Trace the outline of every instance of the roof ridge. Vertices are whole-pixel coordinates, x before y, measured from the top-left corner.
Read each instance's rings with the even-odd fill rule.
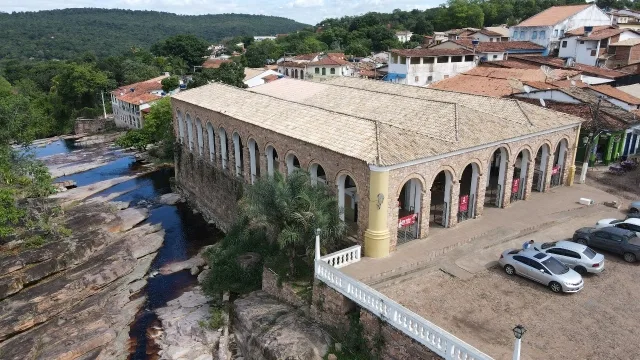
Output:
[[[376,144],[376,148],[377,156],[376,155],[377,165],[383,164],[382,163],[382,162],[380,150],[379,131],[379,123],[377,120],[375,123],[375,134],[376,138],[375,140]]]
[[[516,98],[515,101],[518,106],[518,107],[521,111],[531,126],[534,126],[533,122],[531,120],[522,107],[520,101],[519,102]]]

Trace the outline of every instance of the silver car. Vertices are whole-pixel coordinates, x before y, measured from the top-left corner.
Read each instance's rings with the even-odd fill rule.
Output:
[[[518,275],[538,282],[549,287],[554,293],[565,292],[578,292],[583,288],[584,284],[582,276],[550,255],[531,249],[525,250],[508,250],[502,253],[499,260],[499,263],[508,275]]]
[[[557,241],[559,242],[533,243],[533,249],[552,256],[582,275],[586,273],[601,273],[604,269],[604,255],[598,253],[587,246],[573,242],[567,241]]]

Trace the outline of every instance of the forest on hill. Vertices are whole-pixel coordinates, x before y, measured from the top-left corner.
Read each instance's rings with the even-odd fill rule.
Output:
[[[2,36],[0,36],[0,58],[69,59],[88,51],[100,57],[118,55],[132,47],[147,48],[161,39],[180,34],[192,34],[211,43],[230,37],[241,35],[270,35],[293,32],[308,26],[283,17],[239,14],[191,15],[179,15],[166,12],[84,8],[31,12],[0,13],[0,24],[2,24]]]

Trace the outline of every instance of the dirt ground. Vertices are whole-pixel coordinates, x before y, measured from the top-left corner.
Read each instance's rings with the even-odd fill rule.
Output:
[[[555,294],[542,285],[517,276],[509,277],[500,267],[491,268],[466,281],[455,278],[442,272],[430,273],[416,281],[394,285],[381,291],[395,299],[403,299],[402,304],[421,315],[496,359],[511,359],[514,339],[512,329],[516,324],[523,324],[527,329],[522,346],[522,359],[607,359],[638,359],[640,355],[640,280],[640,264],[628,264],[615,255],[605,253],[605,270],[602,274],[585,276],[585,288],[577,294]]]
[[[628,172],[622,175],[613,175],[607,171],[608,167],[600,167],[587,171],[587,184],[595,187],[612,194],[620,197],[628,201],[640,200],[640,165],[636,170]],[[576,170],[576,177],[579,177],[580,170],[579,166]]]

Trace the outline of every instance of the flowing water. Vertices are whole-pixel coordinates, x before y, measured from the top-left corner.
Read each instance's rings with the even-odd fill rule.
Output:
[[[173,175],[173,169],[164,168],[138,178],[121,183],[93,196],[104,196],[115,193],[121,193],[112,201],[128,201],[132,207],[146,207],[150,209],[150,216],[144,223],[161,224],[165,232],[164,242],[151,266],[150,274],[156,274],[158,269],[167,264],[188,259],[196,254],[204,246],[213,244],[223,236],[221,231],[207,223],[200,214],[196,213],[186,204],[178,204],[174,206],[157,204],[157,200],[160,195],[171,192],[170,179]],[[155,358],[156,350],[148,340],[146,334],[150,327],[158,322],[153,310],[164,305],[169,301],[177,297],[197,283],[196,277],[191,275],[188,269],[174,274],[149,276],[147,285],[143,291],[148,298],[144,308],[140,311],[131,327],[130,336],[135,347],[129,358],[136,360]],[[95,169],[55,179],[75,180],[79,186],[87,185],[100,181],[128,174],[136,170],[136,165],[133,157],[127,156]],[[52,155],[55,151],[64,152],[59,143],[55,142],[40,150],[40,154]],[[55,149],[48,149],[50,145]]]

